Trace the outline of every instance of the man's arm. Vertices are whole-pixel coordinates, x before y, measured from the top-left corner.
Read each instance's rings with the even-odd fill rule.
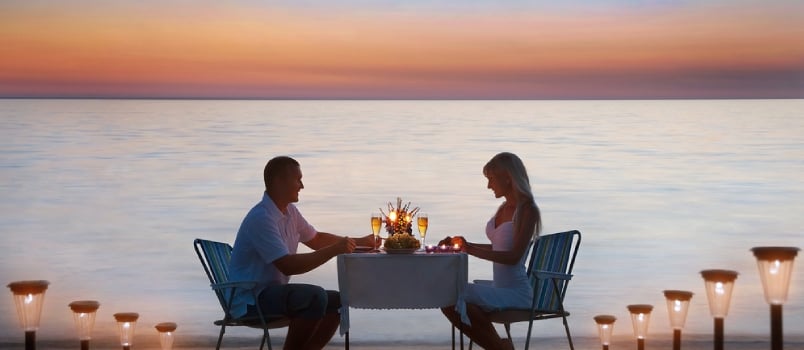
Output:
[[[349,253],[353,251],[356,245],[354,240],[347,238],[319,232],[313,239],[304,243],[315,250],[313,252],[296,254],[289,254],[277,259],[272,263],[284,274],[288,276],[306,273],[325,263],[330,259],[342,253]],[[321,246],[315,248],[309,244],[314,241]],[[318,238],[324,234],[325,236]]]
[[[330,259],[340,254],[347,253],[351,253],[357,245],[368,246],[373,246],[373,235],[369,235],[354,239],[340,236],[325,232],[317,232],[315,236],[304,244],[315,251],[309,253],[293,254],[286,255],[274,261],[275,266],[284,274],[288,276],[306,273],[325,263]]]
[[[344,237],[333,234],[325,232],[317,232],[316,236],[312,239],[304,243],[305,245],[314,250],[318,250],[333,244]],[[373,246],[373,235],[369,235],[353,239],[356,246]]]

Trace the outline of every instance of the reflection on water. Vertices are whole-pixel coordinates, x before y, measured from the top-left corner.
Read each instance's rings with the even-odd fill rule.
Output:
[[[429,242],[457,233],[484,241],[482,229],[497,205],[481,173],[482,165],[498,151],[514,151],[526,161],[548,233],[578,228],[584,236],[567,302],[574,334],[594,335],[593,314],[608,313],[627,321],[626,304],[653,303],[652,333],[670,333],[661,290],[682,289],[694,292],[686,332],[709,333],[712,327],[699,270],[719,267],[739,271],[728,321],[728,332],[766,333],[767,309],[750,247],[760,245],[802,245],[804,183],[799,179],[804,170],[804,122],[798,114],[804,109],[803,100],[709,101],[173,101],[1,100],[0,105],[0,233],[0,275],[3,283],[25,279],[50,280],[40,337],[72,336],[74,331],[67,303],[83,298],[101,301],[95,332],[114,333],[113,312],[139,311],[144,329],[162,321],[175,321],[186,334],[217,334],[210,322],[220,314],[190,243],[197,237],[231,242],[245,212],[261,198],[263,164],[273,155],[288,154],[301,161],[305,184],[299,207],[319,230],[355,235],[370,234],[369,214],[400,195],[430,214]],[[446,325],[437,311],[353,311],[353,328],[363,330],[362,339],[444,338]],[[788,324],[804,323],[804,276],[798,266],[784,316]],[[0,304],[0,338],[19,337],[11,298]],[[334,261],[296,280],[337,288]],[[491,277],[491,266],[472,258],[470,279]],[[536,335],[561,333],[560,321],[546,321],[535,329]],[[616,332],[631,332],[622,326]]]

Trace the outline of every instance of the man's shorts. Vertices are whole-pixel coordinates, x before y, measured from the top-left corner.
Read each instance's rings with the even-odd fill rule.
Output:
[[[284,285],[272,285],[265,288],[258,296],[260,306],[264,315],[282,315],[292,318],[319,319],[323,318],[325,314],[333,313],[337,313],[341,306],[340,299],[340,295],[338,291],[326,290],[319,286],[307,284],[288,284]],[[247,315],[254,316],[258,315],[255,306],[249,304]]]

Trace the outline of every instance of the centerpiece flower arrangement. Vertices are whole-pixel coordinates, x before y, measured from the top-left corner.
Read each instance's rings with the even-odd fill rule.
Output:
[[[397,202],[395,207],[391,202],[388,202],[388,215],[381,207],[380,210],[385,218],[385,224],[388,237],[385,242],[385,247],[392,249],[399,249],[420,248],[420,241],[412,235],[412,223],[415,216],[420,209],[419,207],[411,208],[409,202],[403,206],[401,198],[397,196]]]

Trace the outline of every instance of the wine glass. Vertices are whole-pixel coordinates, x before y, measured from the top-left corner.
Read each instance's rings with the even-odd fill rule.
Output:
[[[383,216],[379,213],[372,213],[371,216],[371,225],[374,238],[374,242],[373,246],[374,250],[377,250],[377,243],[378,237],[382,224]]]
[[[422,242],[421,246],[423,250],[425,246],[425,239],[429,221],[428,216],[426,213],[419,213],[417,219],[418,229]]]

